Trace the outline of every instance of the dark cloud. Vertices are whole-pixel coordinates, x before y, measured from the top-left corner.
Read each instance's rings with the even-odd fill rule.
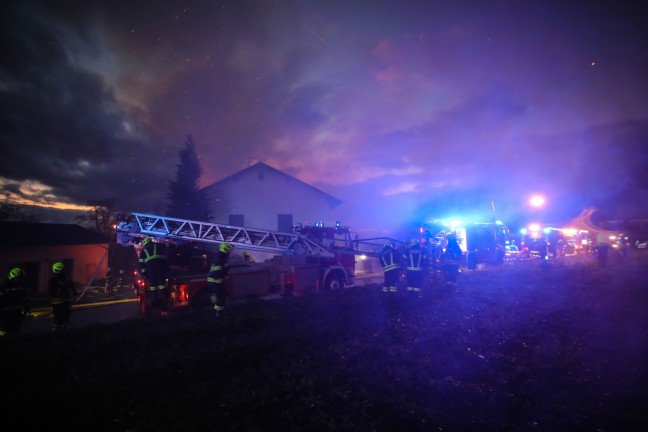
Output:
[[[138,124],[131,124],[135,130],[129,131],[130,115],[118,104],[112,91],[97,74],[76,64],[70,51],[70,46],[90,44],[83,34],[82,30],[39,14],[37,9],[28,9],[31,13],[17,14],[4,23],[2,33],[3,46],[11,47],[0,69],[0,76],[3,84],[0,96],[0,137],[4,154],[0,162],[0,172],[3,177],[16,181],[37,181],[52,188],[50,192],[62,200],[80,204],[112,198],[117,198],[120,205],[131,206],[140,200],[147,203],[157,198],[158,193],[147,189],[145,185],[158,184],[169,175],[157,168],[161,163],[170,166],[163,155],[157,154],[150,136],[138,136]],[[155,161],[146,167],[147,159]]]
[[[0,187],[5,196],[35,199],[40,189],[42,202],[65,201],[78,204],[114,199],[119,207],[143,211],[160,209],[186,136],[192,134],[204,169],[203,183],[212,183],[260,159],[352,204],[375,209],[376,216],[388,205],[404,220],[441,202],[450,208],[487,206],[495,202],[502,213],[522,213],[527,194],[541,191],[565,214],[601,204],[641,214],[645,194],[646,124],[648,117],[647,58],[648,38],[639,14],[622,2],[611,6],[577,2],[551,6],[504,0],[498,3],[417,1],[193,1],[183,4],[164,1],[96,1],[41,1],[7,2],[1,6],[0,42],[5,49],[0,71]]]

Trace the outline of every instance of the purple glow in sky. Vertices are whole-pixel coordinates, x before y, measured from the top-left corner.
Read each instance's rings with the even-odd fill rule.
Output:
[[[137,1],[71,1],[60,3],[27,0],[3,2],[1,40],[5,50],[0,70],[1,126],[0,188],[6,201],[55,207],[83,205],[92,200],[115,199],[119,207],[137,212],[159,209],[166,197],[166,182],[174,176],[179,152],[188,134],[192,135],[203,166],[205,186],[261,160],[345,201],[342,212],[381,214],[387,219],[419,219],[457,208],[496,209],[505,217],[514,218],[527,206],[530,193],[541,192],[561,217],[574,217],[585,207],[609,207],[627,216],[648,214],[648,182],[645,175],[648,128],[648,40],[642,16],[632,2],[440,1]]]

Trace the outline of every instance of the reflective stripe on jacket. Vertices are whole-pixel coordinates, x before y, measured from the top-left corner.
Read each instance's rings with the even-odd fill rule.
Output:
[[[386,272],[400,267],[400,263],[394,250],[390,250],[383,253],[380,257],[381,266],[383,267],[384,272]]]
[[[413,248],[406,251],[403,255],[403,259],[407,266],[407,270],[414,270],[412,271],[422,270],[425,262],[426,255],[423,250],[417,248]]]
[[[140,254],[140,260],[139,258],[140,263],[147,263],[152,260],[160,258],[161,259],[166,259],[165,255],[161,254],[158,254],[157,247],[157,243],[148,243],[142,250]]]
[[[208,283],[218,283],[216,284],[224,283],[225,277],[227,273],[228,263],[223,265],[214,263],[210,268],[210,271],[207,280]]]

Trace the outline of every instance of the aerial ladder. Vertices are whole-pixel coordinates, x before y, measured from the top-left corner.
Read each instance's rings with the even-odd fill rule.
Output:
[[[306,285],[322,286],[328,289],[337,289],[354,283],[355,272],[353,255],[340,254],[341,246],[327,245],[303,232],[284,232],[183,219],[143,213],[133,213],[117,216],[117,242],[124,246],[140,247],[142,240],[148,236],[160,242],[173,243],[187,243],[198,242],[215,245],[227,242],[240,249],[274,254],[276,258],[252,265],[253,269],[240,271],[268,271],[273,281],[277,277],[283,287],[291,285],[297,290]],[[173,300],[174,304],[187,305],[190,298],[201,299],[206,274],[202,273],[198,275],[178,273],[169,278],[169,287],[176,295]],[[140,297],[142,290],[138,287],[138,295],[143,308],[146,303],[145,297]],[[281,254],[284,258],[276,259]],[[195,300],[200,304],[203,300]],[[236,272],[230,274],[233,278]]]
[[[132,213],[117,216],[117,241],[120,245],[139,247],[143,238],[150,237],[162,242],[173,243],[177,242],[184,243],[198,242],[215,245],[227,242],[239,249],[269,253],[275,255],[274,260],[265,260],[270,263],[257,263],[256,267],[271,268],[273,273],[293,274],[295,290],[317,279],[316,286],[321,286],[327,289],[337,289],[354,284],[356,256],[378,257],[385,240],[398,241],[386,238],[360,239],[352,239],[348,227],[293,227],[293,232],[285,232],[192,220],[142,213]],[[284,275],[282,284],[286,284]],[[284,255],[280,259],[276,255]]]
[[[118,216],[118,224],[116,228],[119,243],[123,245],[133,245],[139,243],[144,237],[149,237],[171,241],[175,240],[201,242],[211,244],[230,243],[238,248],[246,250],[293,255],[306,255],[330,258],[334,257],[334,253],[304,235],[297,233],[290,233],[190,220],[140,213],[133,213],[128,216]]]

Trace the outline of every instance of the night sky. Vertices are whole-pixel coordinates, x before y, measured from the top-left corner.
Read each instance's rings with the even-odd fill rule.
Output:
[[[178,155],[189,133],[194,139],[204,172],[201,183],[206,186],[261,160],[344,201],[340,218],[371,214],[385,218],[371,222],[377,226],[402,220],[418,220],[461,212],[493,212],[506,221],[526,214],[530,195],[538,192],[546,197],[545,213],[555,219],[570,219],[589,206],[605,209],[616,217],[645,217],[648,213],[648,93],[648,38],[645,19],[636,2],[469,1],[334,1],[120,1],[42,1],[8,0],[0,6],[2,57],[0,68],[0,186],[5,202],[75,209],[92,201],[115,200],[119,209],[144,212],[164,209],[168,180],[174,179]]]

